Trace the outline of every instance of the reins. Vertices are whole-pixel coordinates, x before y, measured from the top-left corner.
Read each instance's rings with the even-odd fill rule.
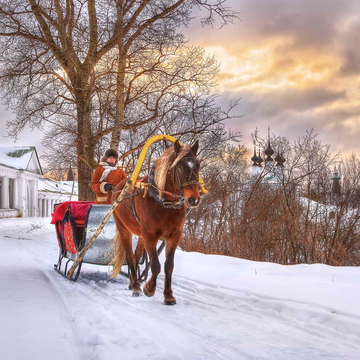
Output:
[[[147,184],[150,186],[154,188],[160,192],[162,192],[164,194],[171,196],[171,197],[180,198],[182,197],[182,195],[176,194],[163,190],[160,189],[156,186],[152,184]]]
[[[149,186],[154,188],[160,192],[161,192],[172,197],[181,198],[182,196],[183,195],[176,194],[163,190],[160,189],[156,186],[150,183],[143,183],[143,188]],[[123,198],[125,199],[133,197],[138,195],[139,193],[140,195],[140,191],[141,190],[137,191],[132,194],[125,197]],[[123,190],[112,191],[113,194],[119,193]],[[136,187],[136,184],[135,185]]]

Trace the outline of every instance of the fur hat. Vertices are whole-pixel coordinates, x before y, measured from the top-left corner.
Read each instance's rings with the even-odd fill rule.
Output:
[[[112,157],[116,158],[116,163],[119,157],[118,152],[116,150],[109,148],[111,149],[106,150],[104,154],[101,159],[102,162],[106,162],[107,158],[111,156],[114,156]]]

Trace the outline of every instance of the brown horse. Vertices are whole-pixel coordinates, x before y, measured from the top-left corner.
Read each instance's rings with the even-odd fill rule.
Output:
[[[198,180],[200,164],[196,156],[198,148],[198,141],[191,147],[187,145],[181,146],[177,140],[173,147],[167,149],[161,157],[157,159],[154,169],[144,181],[147,185],[142,185],[142,189],[135,192],[135,196],[126,199],[118,205],[113,214],[117,225],[116,248],[115,262],[112,277],[116,276],[120,271],[124,258],[124,249],[130,272],[130,282],[129,289],[133,289],[133,297],[141,293],[140,283],[137,277],[136,267],[144,247],[149,255],[151,266],[151,277],[144,286],[143,292],[148,296],[153,296],[156,289],[156,281],[161,268],[157,251],[157,243],[160,238],[165,238],[166,250],[164,294],[164,301],[166,305],[175,305],[176,301],[171,288],[171,281],[174,263],[174,257],[175,251],[180,242],[187,209],[197,207],[200,202],[199,184]],[[132,248],[132,234],[138,235],[139,239],[135,255]],[[115,191],[122,189],[125,184],[125,180],[118,184]],[[117,195],[113,194],[113,202]]]

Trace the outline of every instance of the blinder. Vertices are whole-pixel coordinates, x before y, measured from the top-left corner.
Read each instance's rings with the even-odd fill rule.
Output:
[[[190,167],[187,161],[185,160],[190,159],[195,159],[191,157],[184,157],[176,164],[175,169],[175,175],[177,184],[181,192],[184,187],[191,185],[196,185],[200,186],[199,182],[199,178],[198,174],[195,174],[194,169],[196,167]],[[190,173],[186,181],[182,183],[180,179],[178,167],[179,163],[183,163],[190,169]]]

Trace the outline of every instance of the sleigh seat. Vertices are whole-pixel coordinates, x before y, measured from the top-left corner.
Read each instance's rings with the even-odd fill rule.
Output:
[[[84,232],[87,213],[94,202],[80,202],[69,201],[55,205],[51,223],[55,225],[56,233],[59,246],[62,254],[66,257],[67,253],[75,254],[83,249],[85,238]]]

